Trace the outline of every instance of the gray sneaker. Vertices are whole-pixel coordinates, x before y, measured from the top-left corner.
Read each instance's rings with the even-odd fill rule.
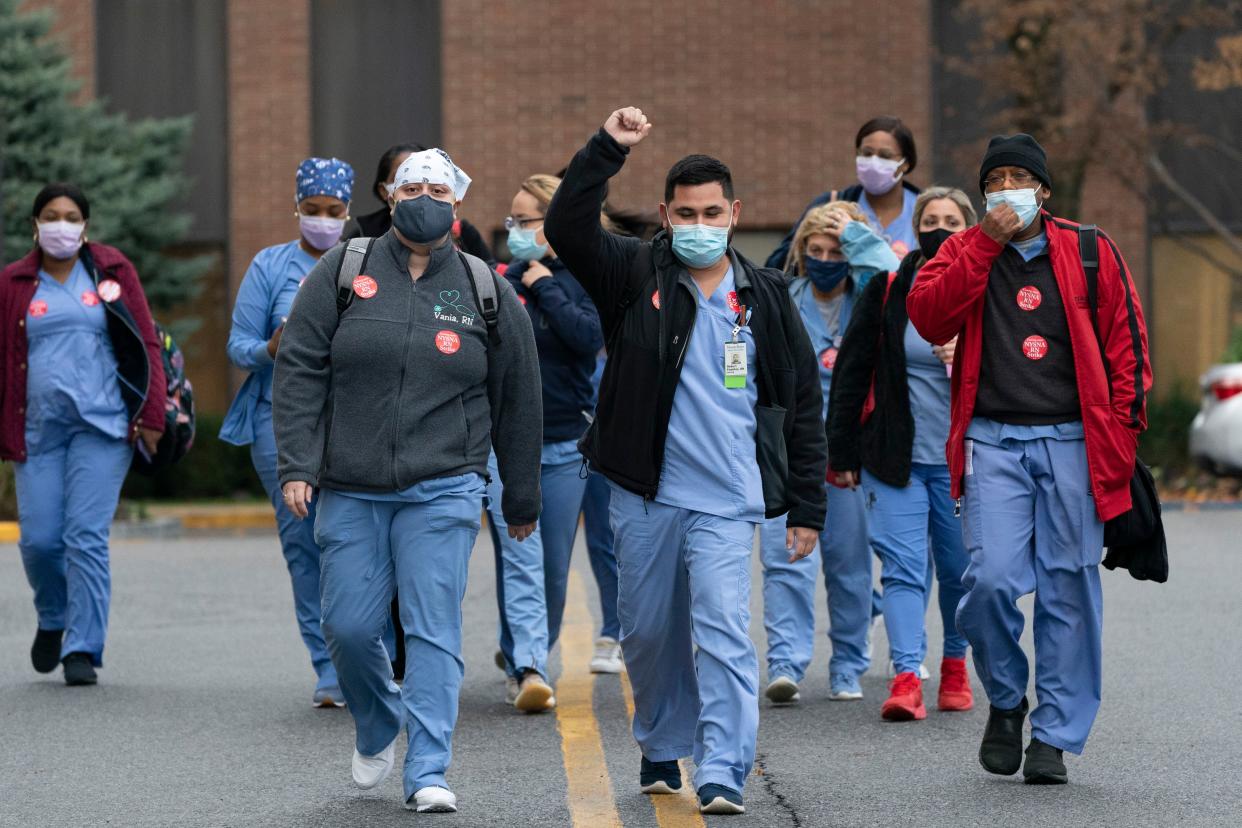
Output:
[[[346,706],[343,695],[340,690],[339,686],[329,686],[316,689],[313,696],[313,707],[320,708],[342,708]]]

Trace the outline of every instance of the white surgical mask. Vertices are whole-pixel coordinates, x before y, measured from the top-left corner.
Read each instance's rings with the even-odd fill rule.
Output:
[[[1037,201],[1037,189],[1033,188],[1027,189],[1003,190],[986,194],[986,207],[989,212],[1002,204],[1008,204],[1018,215],[1023,222],[1022,229],[1026,229],[1031,224],[1043,204]]]

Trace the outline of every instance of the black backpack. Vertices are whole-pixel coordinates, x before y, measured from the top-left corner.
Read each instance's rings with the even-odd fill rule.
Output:
[[[135,451],[132,466],[134,470],[149,476],[181,460],[193,445],[196,425],[192,384],[185,374],[184,357],[172,336],[159,324],[155,322],[155,330],[160,343],[167,389],[165,429],[158,444],[156,452],[148,459],[140,448]]]

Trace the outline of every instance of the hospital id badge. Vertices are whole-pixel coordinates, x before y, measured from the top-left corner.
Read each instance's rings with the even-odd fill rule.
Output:
[[[747,347],[745,342],[725,342],[724,347],[724,386],[728,389],[740,389],[746,387],[747,371]]]

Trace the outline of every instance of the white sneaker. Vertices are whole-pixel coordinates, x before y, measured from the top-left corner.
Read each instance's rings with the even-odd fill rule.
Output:
[[[929,680],[931,676],[925,665],[921,663],[919,666],[918,673],[920,680],[925,681]],[[894,661],[888,661],[887,673],[887,677],[891,679],[897,675]]]
[[[505,683],[506,691],[505,695],[506,703],[510,705],[514,704],[520,692],[520,682],[514,677],[510,676],[506,676]]]
[[[796,702],[800,700],[800,694],[798,684],[787,676],[782,675],[770,682],[765,691],[765,695],[769,701],[779,704]]]
[[[527,713],[539,713],[549,709],[548,704],[553,695],[553,690],[537,672],[528,671],[520,682],[520,690],[513,703],[517,709]]]
[[[617,674],[622,672],[624,668],[620,644],[612,637],[601,637],[595,642],[594,653],[589,665],[590,673]]]
[[[352,774],[355,784],[362,789],[374,788],[385,780],[391,772],[394,766],[395,747],[397,738],[380,753],[373,756],[364,756],[355,749],[352,762]]]
[[[429,786],[420,789],[405,802],[405,808],[421,813],[453,813],[457,811],[457,800],[455,794],[445,788],[437,786]]]

